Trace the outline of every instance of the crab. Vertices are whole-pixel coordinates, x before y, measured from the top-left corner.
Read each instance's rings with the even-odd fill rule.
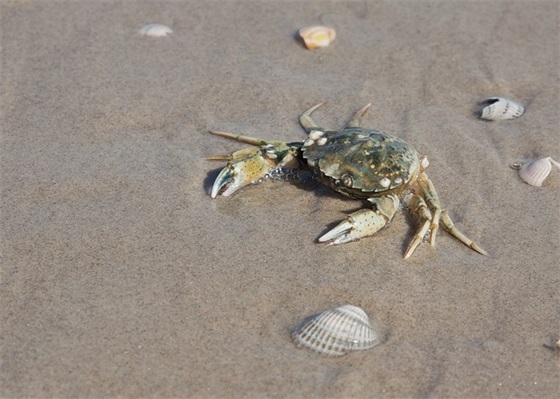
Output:
[[[308,137],[304,142],[288,142],[269,140],[219,131],[210,131],[211,134],[253,145],[229,155],[212,156],[207,159],[228,161],[227,166],[221,170],[212,187],[211,198],[221,195],[227,197],[246,185],[258,183],[268,178],[285,179],[308,172],[325,186],[346,197],[364,201],[365,207],[348,215],[346,219],[317,239],[320,243],[342,244],[373,235],[389,224],[403,203],[418,220],[418,228],[404,254],[406,260],[426,238],[434,246],[438,230],[441,225],[448,233],[473,250],[483,255],[488,255],[485,251],[456,227],[447,211],[443,208],[434,185],[425,172],[429,164],[427,157],[421,155],[409,144],[399,138],[376,130],[363,128],[363,119],[371,103],[357,111],[343,129],[338,131],[327,131],[313,121],[311,114],[325,103],[319,103],[303,113],[299,120]]]

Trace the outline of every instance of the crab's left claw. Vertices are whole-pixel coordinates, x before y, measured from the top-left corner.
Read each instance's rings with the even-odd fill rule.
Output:
[[[281,175],[283,169],[297,168],[299,164],[296,156],[297,152],[297,148],[283,142],[275,141],[269,141],[253,137],[236,135],[231,133],[212,131],[210,133],[223,137],[254,145],[254,146],[237,151],[230,155],[209,157],[208,160],[225,160],[229,161],[226,167],[220,172],[213,185],[211,192],[211,197],[215,199],[218,195],[229,196],[244,186],[257,183],[269,176]]]
[[[241,179],[235,179],[236,174],[235,171],[235,167],[230,167],[228,166],[221,170],[212,187],[211,196],[212,198],[216,198],[225,185],[226,189],[221,194],[225,196],[228,196],[234,192],[243,185]]]
[[[239,189],[247,185],[257,183],[267,175],[274,167],[274,163],[265,152],[261,151],[261,147],[250,147],[236,152],[229,157],[230,161],[226,167],[220,172],[213,185],[210,197],[215,198],[220,194],[224,196],[229,196]],[[222,159],[227,157],[214,157],[208,159]]]

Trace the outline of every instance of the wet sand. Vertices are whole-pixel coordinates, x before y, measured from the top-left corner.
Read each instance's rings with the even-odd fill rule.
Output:
[[[530,187],[508,166],[516,161],[544,156],[559,158],[559,6],[557,2],[270,2],[55,2],[1,1],[1,157],[2,195],[1,354],[0,397],[178,397],[199,398],[282,397],[361,398],[380,397],[449,398],[558,397],[559,352],[544,347],[560,336],[559,288],[560,173],[555,170],[542,188]],[[430,158],[429,174],[456,225],[490,253],[481,257],[442,231],[434,249],[424,242],[409,261],[401,257],[414,232],[412,219],[403,213],[375,237],[340,246],[317,245],[316,238],[361,205],[311,185],[308,189],[280,182],[250,187],[231,197],[212,200],[208,190],[222,164],[205,161],[206,156],[230,153],[243,145],[207,134],[209,128],[294,142],[305,137],[296,119],[303,111],[322,100],[328,103],[313,114],[326,128],[338,128],[365,103],[373,103],[365,126],[401,136]],[[308,315],[345,303],[360,306],[383,326],[383,343],[371,350],[330,359],[294,346],[289,332]],[[495,95],[513,98],[527,107],[521,119],[487,123],[476,118],[477,102]],[[335,27],[338,35],[331,48],[308,52],[294,36],[300,27],[321,22]],[[166,38],[144,38],[137,31],[150,21],[169,25],[175,32]]]

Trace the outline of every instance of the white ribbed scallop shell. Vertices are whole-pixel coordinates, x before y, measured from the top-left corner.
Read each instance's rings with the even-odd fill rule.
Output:
[[[520,116],[524,113],[524,107],[517,103],[511,100],[503,98],[498,97],[494,97],[486,100],[480,104],[485,106],[481,111],[480,117],[483,119],[492,120],[503,120],[512,119],[516,118]]]
[[[560,168],[560,163],[555,161],[550,157],[546,157],[548,158],[543,158],[526,163],[519,168],[519,175],[522,180],[531,185],[535,186],[540,187],[544,181],[550,173],[553,165]]]
[[[169,35],[173,33],[172,29],[165,25],[156,23],[150,23],[152,24],[148,24],[141,28],[139,32],[140,34],[152,37],[161,37]]]
[[[292,335],[298,346],[304,346],[317,352],[328,355],[337,356],[341,356],[352,350],[363,350],[371,348],[379,343],[379,335],[373,328],[366,313],[358,307],[350,305],[346,305],[331,309],[307,319],[294,331]]]

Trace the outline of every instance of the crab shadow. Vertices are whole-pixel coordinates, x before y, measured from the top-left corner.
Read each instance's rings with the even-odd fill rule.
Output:
[[[203,182],[204,191],[209,195],[210,195],[212,188],[214,182],[218,176],[222,168],[217,168],[213,170],[212,170],[207,173],[206,177]]]
[[[339,198],[345,201],[345,198],[321,185],[316,179],[310,175],[298,180],[266,179],[262,182],[254,184],[255,185],[269,184],[272,182],[286,184],[290,184],[301,190],[309,192],[314,192],[318,197],[335,198]],[[223,168],[217,168],[208,172],[203,182],[203,187],[206,193],[210,194],[215,181]],[[241,187],[235,194],[242,192],[244,187]]]
[[[371,204],[364,200],[359,200],[347,198],[324,186],[316,179],[311,176],[301,180],[291,180],[283,181],[271,179],[274,183],[290,184],[303,191],[308,192],[313,192],[317,198],[329,198],[336,199],[340,201],[355,204],[355,206],[341,212],[341,217],[334,221],[326,225],[313,241],[319,244],[319,238],[334,228],[344,220],[352,213],[365,208],[371,209]],[[394,224],[404,222],[407,226],[407,231],[406,236],[401,245],[401,252],[404,253],[408,247],[410,241],[416,232],[417,224],[413,216],[408,210],[404,204],[403,208],[397,213],[389,224],[374,235],[370,237],[364,237],[364,239],[374,240],[377,235],[385,234],[385,230],[389,228]],[[214,182],[223,168],[217,168],[208,172],[203,182],[203,186],[206,193],[210,196]],[[317,207],[311,210],[311,213],[319,212],[321,208]],[[270,184],[271,181],[264,181],[255,185]],[[242,195],[243,188],[232,195]]]

